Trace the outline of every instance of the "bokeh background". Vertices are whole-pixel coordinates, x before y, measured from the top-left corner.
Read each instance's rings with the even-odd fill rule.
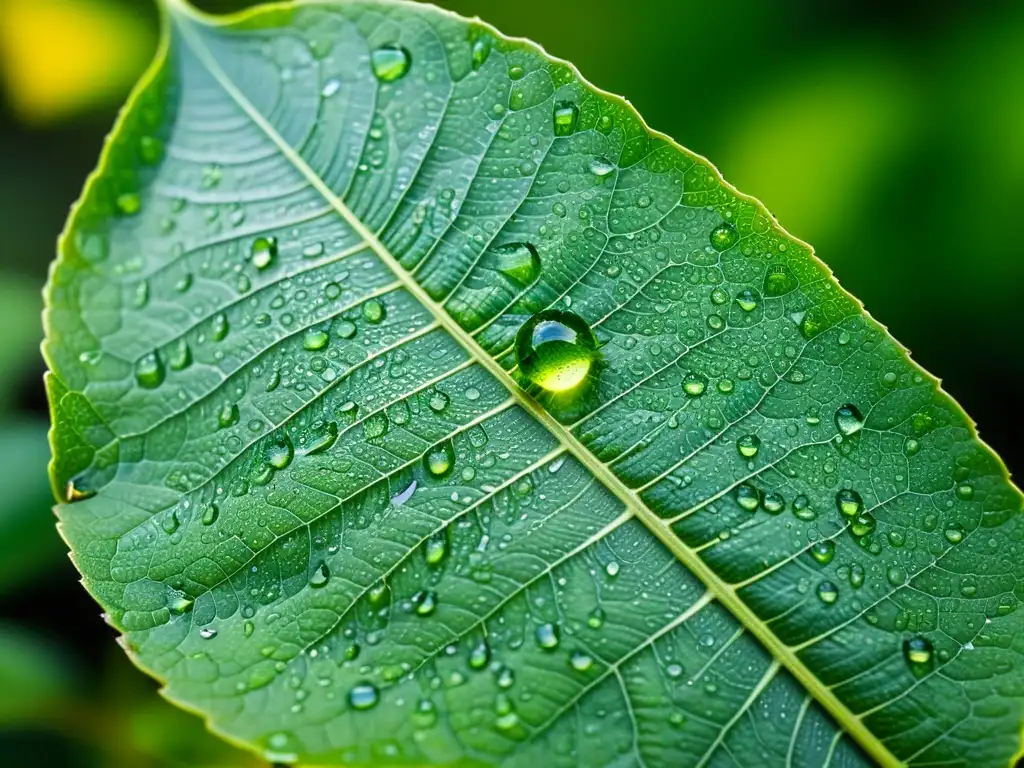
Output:
[[[535,38],[553,54],[573,61],[596,85],[626,95],[653,126],[714,161],[729,181],[765,202],[789,231],[813,244],[841,282],[934,373],[980,425],[981,434],[1019,475],[1024,471],[1024,3],[1015,0],[974,3],[790,0],[441,0],[447,8],[485,18],[507,33]],[[0,0],[0,751],[8,765],[134,767],[257,766],[259,762],[206,734],[200,722],[157,697],[156,686],[130,665],[79,582],[53,525],[45,467],[47,418],[39,353],[41,290],[59,232],[124,98],[154,52],[157,36],[155,0]],[[228,12],[254,3],[243,0],[197,0],[207,11]]]

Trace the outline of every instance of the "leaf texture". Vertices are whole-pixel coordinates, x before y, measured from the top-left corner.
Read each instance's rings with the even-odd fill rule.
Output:
[[[165,683],[167,697],[204,716],[217,732],[276,761],[312,764],[615,765],[1007,765],[1018,750],[1021,724],[1021,495],[958,406],[762,206],[727,186],[710,164],[648,129],[628,104],[587,84],[573,68],[527,43],[426,5],[378,0],[269,6],[222,22],[203,17],[169,0],[164,48],[124,112],[69,224],[47,291],[47,385],[53,414],[52,467],[62,531],[89,588],[141,667]],[[512,341],[526,319],[549,307],[575,312],[595,330],[601,353],[584,386],[569,395],[544,393],[518,371]],[[525,248],[540,261],[507,263]]]

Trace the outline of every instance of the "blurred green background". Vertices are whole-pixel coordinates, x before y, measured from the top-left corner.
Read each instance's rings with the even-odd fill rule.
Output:
[[[450,0],[440,4],[466,14],[478,14],[508,33],[533,38],[605,89],[626,95],[653,126],[714,161],[731,183],[764,201],[789,231],[813,244],[841,281],[959,400],[1012,471],[1024,469],[1024,322],[1024,3],[849,2],[737,0]],[[0,0],[0,299],[4,329],[0,339],[0,586],[0,753],[15,765],[144,767],[258,765],[256,761],[205,733],[200,722],[155,696],[156,686],[131,667],[79,582],[54,528],[46,475],[46,413],[38,349],[40,293],[58,234],[123,100],[155,48],[157,15],[151,0]],[[195,4],[218,13],[253,4],[242,0],[206,0]]]

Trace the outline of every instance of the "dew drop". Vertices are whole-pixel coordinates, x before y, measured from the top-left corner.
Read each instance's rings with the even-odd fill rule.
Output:
[[[760,503],[760,494],[756,489],[748,485],[740,485],[736,492],[736,500],[740,507],[749,512],[756,511]]]
[[[761,443],[760,438],[755,435],[751,434],[742,437],[738,439],[736,444],[739,452],[744,458],[754,458],[758,453]]]
[[[277,240],[273,237],[259,237],[253,242],[251,250],[251,263],[259,270],[263,270],[270,266],[276,257],[277,253]]]
[[[963,540],[965,533],[964,528],[958,524],[954,523],[947,526],[944,531],[944,535],[947,541],[952,544],[958,544]]]
[[[904,657],[912,674],[917,678],[922,678],[931,672],[934,667],[934,651],[932,643],[922,636],[915,636],[904,641],[903,646]]]
[[[309,584],[311,587],[316,589],[325,587],[328,583],[330,578],[330,572],[326,562],[321,562],[317,568],[310,577]]]
[[[567,101],[560,101],[555,103],[553,115],[553,123],[555,135],[561,137],[572,135],[575,131],[579,116],[579,109],[573,102]]]
[[[216,502],[211,502],[205,509],[202,514],[201,521],[204,526],[208,526],[214,524],[218,518],[219,514],[219,507]]]
[[[386,311],[384,305],[376,299],[372,299],[364,304],[362,308],[363,316],[369,324],[378,324],[382,322],[386,315]]]
[[[504,275],[520,285],[525,286],[533,282],[536,278],[540,271],[541,263],[536,249],[532,244],[516,242],[501,246],[495,250],[497,269]]]
[[[838,431],[845,436],[851,436],[860,431],[864,425],[864,419],[858,408],[854,405],[850,404],[846,404],[838,408],[835,414],[834,420]]]
[[[785,500],[783,496],[777,492],[772,491],[765,494],[762,500],[762,505],[765,510],[771,514],[779,514],[785,509]]]
[[[490,658],[490,647],[483,639],[469,651],[468,664],[472,669],[479,670],[485,668],[489,662]]]
[[[218,633],[216,629],[210,628],[204,628],[200,630],[199,634],[202,639],[212,639],[216,637]]]
[[[424,465],[431,476],[441,479],[449,476],[454,468],[455,462],[455,453],[453,445],[449,439],[429,449],[424,458]]]
[[[696,372],[689,372],[683,376],[682,384],[682,388],[685,394],[690,397],[697,397],[703,394],[706,388],[707,379],[702,375]]]
[[[239,408],[237,404],[226,402],[223,405],[218,414],[218,426],[221,428],[228,428],[238,423],[240,416]]]
[[[859,493],[853,490],[847,489],[841,489],[836,496],[836,503],[839,511],[845,518],[854,518],[863,509],[863,500]]]
[[[810,553],[813,559],[820,564],[826,565],[833,560],[835,551],[835,544],[830,540],[821,540],[813,543],[810,547]]]
[[[593,666],[593,657],[585,653],[578,651],[574,651],[570,657],[570,663],[574,670],[581,672],[585,672]]]
[[[286,433],[282,433],[268,444],[265,454],[265,457],[268,464],[275,469],[281,470],[287,468],[294,457],[294,447],[291,440]]]
[[[329,98],[335,95],[341,89],[341,81],[336,78],[332,78],[324,83],[321,93],[323,98]]]
[[[416,614],[424,617],[429,616],[435,612],[438,600],[436,593],[430,590],[421,590],[414,595],[412,599],[416,607],[415,610]]]
[[[441,563],[445,556],[447,549],[447,531],[440,531],[429,538],[425,545],[425,559],[428,565],[437,565]]]
[[[362,683],[353,687],[349,692],[348,698],[350,705],[353,709],[362,711],[371,709],[377,705],[379,698],[379,694],[377,688],[369,683]]]
[[[585,379],[590,370],[596,355],[597,342],[591,329],[583,319],[573,313],[555,310],[546,310],[532,316],[517,332],[515,347],[517,362],[522,373],[533,383],[550,392],[563,392],[575,388]]]
[[[711,232],[710,241],[713,248],[718,251],[723,251],[727,250],[737,243],[739,239],[739,235],[734,225],[728,222],[724,222],[717,227]]]
[[[615,165],[605,157],[598,157],[591,160],[588,167],[590,172],[595,176],[599,178],[604,178],[615,172]]]
[[[823,581],[818,585],[817,594],[820,600],[827,605],[835,603],[838,598],[838,589],[831,581]]]
[[[382,82],[393,82],[403,77],[409,70],[411,63],[411,55],[406,49],[396,45],[385,45],[375,50],[371,55],[371,64],[375,76]]]
[[[448,407],[450,400],[449,396],[443,392],[436,389],[431,395],[428,404],[431,410],[436,413],[441,413]]]
[[[327,346],[329,339],[327,332],[310,330],[305,335],[303,339],[303,348],[308,351],[318,351],[323,349]]]
[[[143,356],[136,362],[135,369],[135,376],[138,383],[141,387],[148,389],[154,389],[158,387],[163,383],[166,374],[166,370],[162,359],[157,351],[153,351]]]
[[[556,625],[550,623],[546,623],[537,627],[535,634],[536,643],[541,648],[549,651],[558,648],[560,641],[559,632]]]
[[[736,297],[737,304],[744,312],[750,312],[757,308],[760,301],[760,297],[758,293],[751,289],[744,289],[739,292]]]

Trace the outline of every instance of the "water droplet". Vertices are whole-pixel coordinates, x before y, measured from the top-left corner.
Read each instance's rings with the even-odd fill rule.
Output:
[[[958,498],[965,501],[973,498],[974,494],[974,490],[972,486],[968,484],[960,484],[955,491]]]
[[[371,64],[375,76],[382,82],[393,82],[403,77],[409,70],[411,63],[411,54],[405,49],[396,45],[385,45],[375,50],[371,55]]]
[[[771,297],[778,297],[789,293],[798,287],[799,282],[791,270],[787,266],[780,264],[776,264],[769,267],[766,274],[763,285],[763,289],[764,295]]]
[[[239,421],[240,413],[238,405],[233,403],[224,403],[218,414],[218,424],[220,428],[228,428],[234,425]]]
[[[890,584],[894,586],[901,586],[906,582],[907,576],[907,572],[902,566],[895,564],[888,566],[886,573],[886,577]]]
[[[820,600],[827,605],[835,603],[838,598],[838,589],[831,581],[823,581],[818,585],[817,594]]]
[[[339,431],[337,424],[334,422],[328,422],[323,427],[321,431],[313,436],[307,443],[304,450],[305,455],[315,455],[321,453],[330,449],[338,439]]]
[[[172,534],[176,532],[180,526],[180,520],[176,510],[173,510],[164,516],[161,522],[161,526],[165,533]]]
[[[618,575],[620,570],[620,566],[618,562],[613,560],[608,563],[607,564],[605,569],[608,576],[613,578]]]
[[[485,640],[482,640],[470,650],[468,661],[470,668],[478,670],[485,668],[489,662],[490,658],[490,648]]]
[[[363,428],[364,436],[368,439],[379,439],[388,433],[390,425],[389,419],[386,413],[382,411],[369,415],[363,423]]]
[[[577,123],[579,116],[579,109],[573,102],[567,101],[560,101],[555,103],[553,118],[554,132],[556,136],[562,137],[571,135],[575,132]]]
[[[854,589],[858,589],[863,585],[865,578],[865,571],[862,565],[856,563],[850,566],[849,575],[849,583]]]
[[[689,372],[683,377],[682,384],[682,388],[685,394],[691,397],[697,397],[703,394],[706,388],[707,379],[702,375],[696,372]]]
[[[430,475],[436,478],[444,478],[450,475],[455,465],[455,453],[453,445],[449,439],[429,449],[424,458],[424,464]]]
[[[382,322],[386,315],[386,311],[384,305],[376,299],[372,299],[363,304],[362,310],[363,316],[369,324],[378,324]]]
[[[546,310],[531,317],[519,330],[516,337],[515,350],[519,368],[530,381],[551,392],[563,392],[578,386],[586,377],[596,356],[597,341],[591,329],[583,319],[573,313],[554,310]]]
[[[756,511],[760,503],[760,494],[756,489],[748,485],[740,485],[736,492],[736,500],[740,507],[749,512]]]
[[[847,518],[853,518],[862,510],[863,504],[862,497],[856,491],[848,489],[842,489],[837,493],[836,498],[837,508],[842,515]]]
[[[798,519],[808,521],[816,519],[816,514],[810,506],[809,500],[806,495],[801,494],[794,499],[792,507],[793,513]]]
[[[275,237],[259,237],[253,242],[251,250],[251,263],[259,270],[263,270],[270,266],[276,257],[277,253],[277,241]]]
[[[526,286],[533,282],[539,273],[541,265],[536,248],[530,243],[517,243],[507,244],[495,249],[497,268],[500,272],[522,286]]]
[[[850,529],[853,535],[859,537],[864,536],[874,531],[876,525],[876,521],[874,517],[870,512],[862,511],[855,516],[850,524]]]
[[[141,208],[141,199],[138,194],[132,193],[125,193],[118,196],[116,200],[117,207],[121,213],[127,216],[131,216],[137,214]]]
[[[724,251],[730,248],[738,242],[739,236],[735,226],[728,222],[724,222],[711,231],[710,241],[713,248],[718,251]]]
[[[348,698],[350,705],[353,709],[362,711],[371,709],[377,705],[379,698],[379,694],[377,688],[369,683],[363,683],[353,687],[349,692]]]
[[[305,335],[303,339],[303,348],[308,351],[318,351],[323,349],[327,346],[329,339],[327,332],[310,330]]]
[[[413,721],[415,726],[419,728],[429,728],[435,725],[437,721],[437,716],[436,707],[432,701],[428,699],[420,699],[417,704],[412,716]]]
[[[743,289],[737,294],[736,299],[737,304],[744,312],[750,312],[757,308],[760,301],[760,295],[755,291],[751,289]]]
[[[958,524],[954,523],[947,526],[944,531],[944,535],[948,542],[952,544],[958,544],[963,540],[965,533],[964,528]]]
[[[143,356],[136,362],[135,369],[135,376],[138,383],[141,387],[148,389],[154,389],[158,387],[163,383],[166,373],[165,367],[161,357],[157,351],[153,351]]]
[[[317,568],[310,577],[309,583],[312,588],[323,588],[328,584],[330,577],[330,572],[326,562],[321,562]]]
[[[845,436],[850,436],[860,431],[864,424],[864,419],[861,413],[855,405],[850,404],[846,404],[837,409],[834,419],[837,428],[840,433]]]
[[[931,672],[934,667],[934,655],[932,643],[922,636],[916,636],[904,641],[903,646],[904,656],[912,674],[917,678],[922,678]]]
[[[431,394],[428,404],[431,410],[437,413],[443,412],[449,404],[450,398],[443,392],[436,390]]]
[[[810,547],[810,553],[813,559],[817,562],[824,565],[830,563],[833,559],[835,551],[834,543],[830,540],[822,540],[813,543]]]
[[[492,48],[492,38],[488,35],[482,35],[472,42],[471,51],[471,56],[472,66],[474,70],[478,70],[486,62],[490,55]]]
[[[202,628],[199,633],[201,638],[206,639],[212,639],[216,637],[218,633],[216,629],[210,628]]]
[[[416,607],[415,612],[420,616],[430,616],[436,610],[438,601],[435,593],[430,590],[421,590],[414,595],[412,599]]]
[[[341,81],[336,78],[332,78],[324,83],[321,93],[323,98],[329,98],[335,95],[341,89]]]
[[[559,632],[556,625],[550,623],[546,623],[537,627],[535,634],[536,642],[539,647],[546,650],[553,650],[557,648],[560,642]]]
[[[216,502],[211,502],[205,509],[200,520],[204,526],[212,525],[218,519],[219,513],[219,507]]]
[[[265,454],[265,458],[268,464],[272,467],[279,470],[287,468],[291,462],[294,456],[294,448],[291,440],[286,433],[281,432],[273,441],[268,444]]]
[[[765,494],[762,500],[762,505],[765,510],[771,514],[779,514],[785,509],[785,500],[783,496],[777,492],[772,491]]]
[[[760,438],[752,434],[741,437],[737,441],[737,448],[740,454],[746,458],[752,458],[757,455],[761,442]]]
[[[615,171],[615,165],[605,157],[598,157],[591,160],[588,167],[590,172],[599,178],[607,177]]]
[[[605,612],[599,608],[595,608],[589,615],[587,619],[587,626],[593,629],[599,629],[603,626],[605,619]]]
[[[572,652],[570,659],[570,663],[574,670],[584,672],[590,669],[593,665],[594,659],[589,655],[579,651]]]

